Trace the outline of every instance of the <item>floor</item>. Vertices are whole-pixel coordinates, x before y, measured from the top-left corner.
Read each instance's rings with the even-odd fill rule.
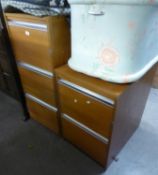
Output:
[[[158,175],[158,127],[158,90],[152,89],[144,115],[140,127],[121,152],[118,157],[119,161],[112,164],[107,171],[107,172],[95,162],[68,143],[57,136],[49,132],[48,130],[37,123],[31,120],[27,122],[23,122],[23,117],[21,109],[18,103],[9,97],[0,92],[0,175],[63,175],[61,174],[70,175],[150,175]]]

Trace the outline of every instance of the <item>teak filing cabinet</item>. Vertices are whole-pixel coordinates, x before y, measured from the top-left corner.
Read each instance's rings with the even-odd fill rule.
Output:
[[[130,84],[126,84],[122,85],[110,83],[91,77],[85,75],[71,70],[68,66],[64,66],[55,70],[58,83],[58,89],[61,117],[61,121],[62,131],[63,137],[78,147],[86,153],[91,157],[102,165],[107,168],[113,160],[117,160],[117,155],[122,148],[128,140],[132,135],[139,125],[145,106],[146,102],[152,82],[155,70],[155,67],[140,80],[134,83]]]
[[[57,113],[58,109],[56,99],[54,69],[66,63],[69,57],[70,53],[70,29],[68,21],[65,16],[60,16],[36,17],[30,15],[14,13],[5,13],[5,16],[10,39],[12,44],[12,46],[17,63],[18,69],[20,74],[21,80],[26,97],[27,106],[31,117],[44,125],[55,132],[59,134],[59,127]]]
[[[156,67],[156,66],[152,69],[142,78],[135,83],[127,84],[117,84],[109,83],[105,81],[84,75],[71,69],[67,65],[61,66],[66,63],[70,55],[70,36],[69,25],[66,17],[62,16],[47,17],[39,18],[22,14],[12,14],[6,13],[5,16],[12,45],[16,59],[23,87],[25,92],[28,109],[32,118],[38,121],[50,129],[57,133],[61,132],[64,138],[82,150],[103,166],[107,168],[113,160],[117,160],[117,155],[138,127],[140,123],[152,82]]]

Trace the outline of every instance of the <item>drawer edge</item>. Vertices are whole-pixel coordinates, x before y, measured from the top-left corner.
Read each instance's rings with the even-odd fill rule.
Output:
[[[49,78],[55,77],[54,76],[54,74],[53,73],[40,68],[35,66],[33,66],[29,64],[22,62],[17,62],[17,64],[18,66],[31,71],[39,74],[43,76],[45,76]]]
[[[29,22],[20,21],[14,20],[9,20],[8,23],[9,26],[13,26],[26,28],[38,30],[42,31],[47,32],[48,29],[46,28],[48,28],[46,24],[41,24]]]
[[[56,112],[59,110],[53,106],[52,106],[37,98],[27,93],[24,95],[31,100],[39,104],[44,107],[48,108],[48,109],[53,111]]]

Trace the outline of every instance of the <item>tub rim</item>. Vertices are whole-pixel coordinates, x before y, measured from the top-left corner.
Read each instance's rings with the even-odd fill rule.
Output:
[[[84,5],[89,4],[108,4],[106,3],[111,4],[117,4],[121,5],[119,4],[134,5],[158,5],[158,0],[131,0],[133,1],[129,0],[68,0],[69,3],[73,5],[74,4],[86,4]]]

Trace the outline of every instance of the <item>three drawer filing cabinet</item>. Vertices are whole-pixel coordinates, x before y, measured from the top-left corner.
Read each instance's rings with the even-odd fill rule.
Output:
[[[72,70],[67,66],[63,66],[60,68],[56,69],[56,75],[58,83],[58,89],[61,117],[62,131],[63,137],[85,152],[91,157],[102,165],[108,167],[112,161],[112,160],[116,160],[117,155],[121,149],[132,135],[139,125],[145,106],[146,102],[152,82],[152,78],[154,74],[155,68],[154,68],[140,80],[134,83],[130,84],[125,84],[123,85],[110,83],[91,77],[85,75]]]
[[[26,95],[26,99],[29,112],[31,117],[44,125],[50,129],[57,133],[59,132],[59,126],[57,113],[58,109],[56,101],[55,85],[54,74],[54,69],[66,63],[69,57],[70,49],[70,34],[68,21],[65,16],[50,16],[41,18],[28,15],[24,14],[12,13],[5,13],[6,21],[12,46],[17,63],[21,79],[22,84]]]

